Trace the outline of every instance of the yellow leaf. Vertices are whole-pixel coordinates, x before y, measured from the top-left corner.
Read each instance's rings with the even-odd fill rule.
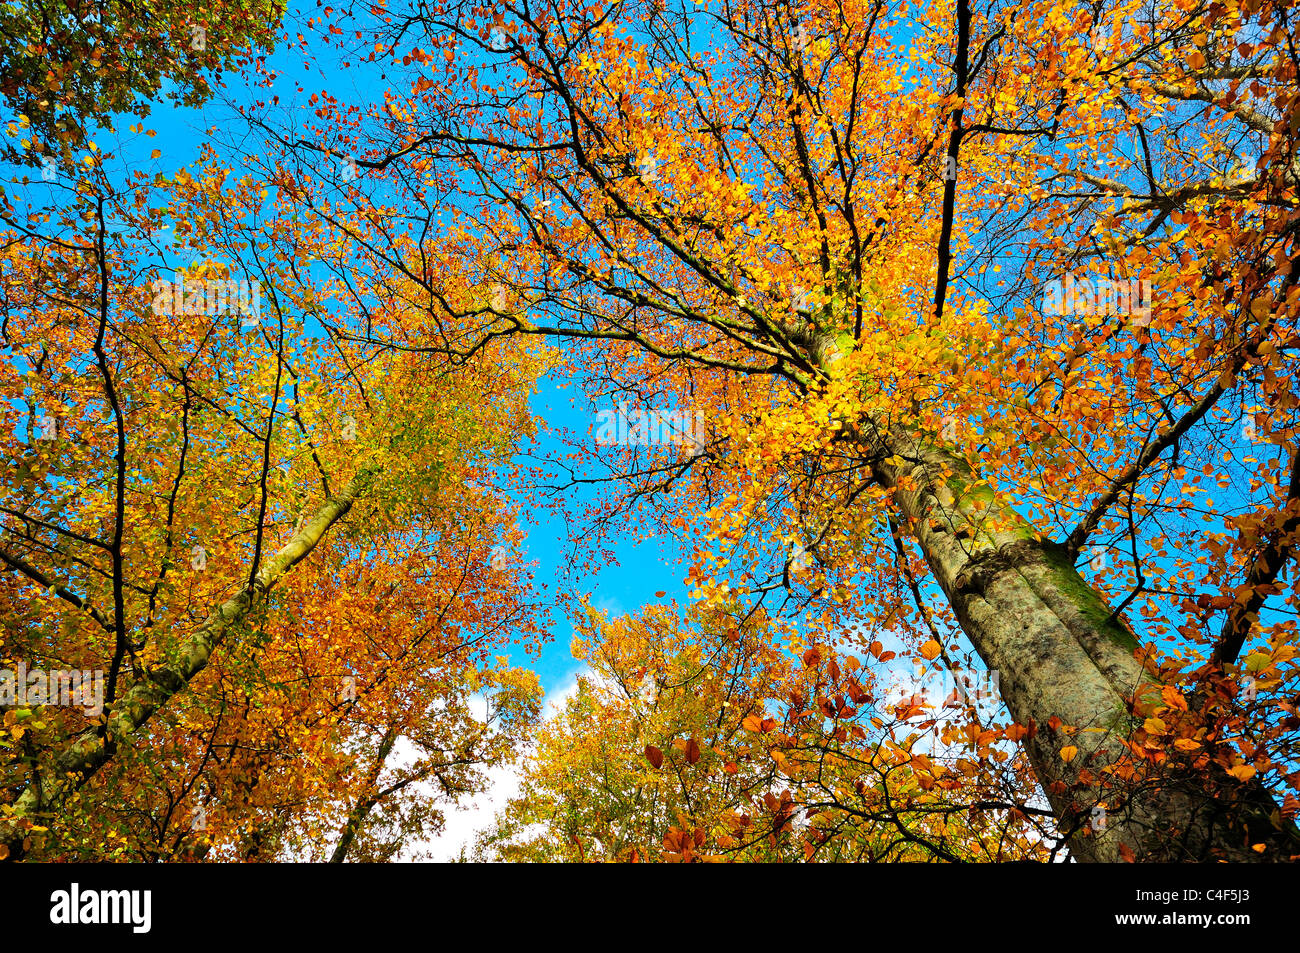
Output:
[[[1063,761],[1070,763],[1075,757],[1078,751],[1077,746],[1069,745],[1062,748],[1060,752]]]
[[[1229,769],[1229,773],[1240,781],[1246,781],[1253,777],[1256,773],[1256,769],[1250,765],[1238,765]]]

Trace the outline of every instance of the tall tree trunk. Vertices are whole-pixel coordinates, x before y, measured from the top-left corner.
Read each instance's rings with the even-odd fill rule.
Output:
[[[1114,616],[1101,595],[1076,571],[1065,546],[1040,537],[1010,506],[996,503],[993,492],[963,460],[927,440],[895,431],[887,442],[865,439],[873,454],[875,478],[889,488],[962,627],[986,665],[998,673],[999,691],[1017,723],[1037,729],[1026,741],[1028,756],[1069,840],[1072,856],[1081,861],[1285,860],[1300,853],[1300,838],[1293,824],[1284,821],[1269,793],[1256,781],[1242,783],[1222,770],[1194,771],[1171,750],[1168,763],[1132,778],[1114,777],[1108,770],[1130,754],[1124,741],[1141,721],[1132,712],[1138,687],[1156,681],[1137,656],[1138,642]],[[1090,830],[1093,807],[1105,808],[1105,828]],[[1060,752],[1069,745],[1078,751],[1069,761]]]
[[[326,500],[315,513],[256,575],[253,584],[219,606],[193,633],[170,660],[150,671],[149,676],[122,695],[109,712],[106,725],[87,729],[54,757],[51,764],[33,769],[34,777],[15,801],[11,816],[0,820],[0,842],[9,848],[8,859],[21,859],[25,834],[22,819],[49,819],[81,784],[111,759],[115,746],[127,740],[207,666],[211,654],[227,633],[243,621],[255,607],[264,604],[270,590],[290,569],[307,557],[326,534],[373,485],[377,475],[373,469],[359,471],[341,492]]]

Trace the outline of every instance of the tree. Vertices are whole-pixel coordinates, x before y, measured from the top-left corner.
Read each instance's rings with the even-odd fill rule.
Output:
[[[1058,4],[951,0],[919,15],[887,4],[617,3],[596,10],[566,4],[387,6],[352,21],[392,84],[381,104],[317,96],[312,122],[288,129],[251,110],[293,181],[296,205],[349,244],[351,272],[396,288],[428,314],[430,333],[387,343],[468,358],[502,337],[537,336],[564,342],[567,362],[593,398],[624,398],[642,413],[683,408],[709,421],[698,453],[642,446],[586,447],[620,482],[623,504],[658,506],[660,525],[700,544],[691,575],[705,599],[746,592],[805,610],[826,641],[870,639],[884,630],[940,647],[956,627],[993,672],[1043,790],[1078,860],[1287,859],[1297,855],[1294,583],[1285,581],[1295,541],[1296,184],[1297,64],[1291,15],[1284,3]],[[465,298],[425,264],[472,250],[487,297]],[[809,552],[817,567],[805,584],[791,577],[790,546]],[[1243,452],[1235,434],[1246,413],[1248,440],[1278,448],[1267,460]],[[346,153],[362,177],[341,187],[332,165]]]
[[[277,0],[250,3],[182,4],[91,4],[73,0],[6,0],[0,7],[0,95],[26,130],[21,149],[6,147],[5,161],[40,165],[46,159],[62,165],[87,144],[95,126],[110,126],[113,117],[125,114],[147,115],[156,97],[166,88],[168,97],[190,107],[208,100],[224,68],[241,67],[273,47],[283,7]]]
[[[247,177],[223,189],[226,169],[118,186],[93,164],[71,185],[65,206],[29,215],[18,197],[6,198],[1,376],[5,467],[0,477],[0,603],[3,669],[41,676],[3,700],[0,772],[0,857],[155,859],[315,857],[384,859],[439,829],[441,805],[483,785],[483,768],[508,760],[539,708],[536,677],[503,661],[508,646],[535,648],[542,631],[496,471],[534,424],[525,403],[542,358],[510,346],[454,368],[425,355],[374,354],[322,336],[313,316],[338,299],[300,260],[269,261],[261,219],[266,184]],[[409,320],[392,300],[371,310],[371,321],[390,330]],[[167,274],[176,253],[158,235],[170,223],[190,264]],[[317,236],[298,231],[304,252]]]
[[[518,861],[894,861],[1046,858],[1055,844],[1041,823],[1051,812],[1032,805],[1032,775],[1022,758],[1016,772],[1001,768],[1015,755],[1004,726],[982,725],[976,707],[952,698],[893,697],[879,682],[892,655],[877,642],[863,659],[811,647],[799,657],[782,643],[798,636],[734,605],[717,609],[650,607],[637,617],[608,619],[591,610],[572,649],[589,667],[561,711],[543,724],[523,768],[522,786],[479,840],[478,857]]]

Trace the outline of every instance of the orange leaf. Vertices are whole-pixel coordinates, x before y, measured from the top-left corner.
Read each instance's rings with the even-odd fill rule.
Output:
[[[932,660],[940,655],[942,649],[941,644],[932,639],[922,645],[920,649],[920,653],[926,660]]]

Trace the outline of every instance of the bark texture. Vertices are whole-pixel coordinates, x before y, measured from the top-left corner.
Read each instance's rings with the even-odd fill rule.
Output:
[[[968,638],[989,668],[998,672],[1000,692],[1016,722],[1037,729],[1026,742],[1029,758],[1070,842],[1072,856],[1084,862],[1124,860],[1121,844],[1139,861],[1284,860],[1300,852],[1295,825],[1285,822],[1268,792],[1256,781],[1242,783],[1221,770],[1197,771],[1175,760],[1133,778],[1115,776],[1111,769],[1129,753],[1124,741],[1139,723],[1132,712],[1138,689],[1156,682],[1139,657],[1137,640],[1114,616],[1104,599],[1076,570],[1066,547],[1039,536],[1012,508],[995,502],[993,491],[962,460],[931,442],[896,431],[888,437],[888,456],[874,465],[877,480],[894,490],[899,507]],[[1098,804],[1106,810],[1105,828],[1093,831],[1092,810]],[[1078,751],[1068,762],[1060,751],[1069,745]],[[1074,732],[1053,729],[1054,717]]]

